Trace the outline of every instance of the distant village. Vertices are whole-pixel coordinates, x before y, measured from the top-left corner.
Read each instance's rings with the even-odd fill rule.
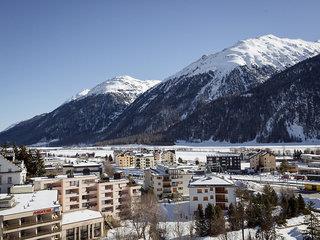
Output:
[[[238,148],[228,152],[210,151],[203,160],[196,157],[187,159],[178,155],[176,149],[158,149],[136,148],[117,149],[97,155],[95,149],[65,151],[64,153],[48,148],[37,149],[33,148],[2,146],[0,160],[0,240],[25,239],[70,239],[192,239],[209,236],[227,236],[231,232],[239,232],[239,239],[274,239],[276,226],[281,226],[292,219],[301,215],[315,218],[317,210],[311,198],[320,191],[320,153],[320,149],[309,149],[289,151],[274,151],[270,149],[248,148]],[[163,223],[171,223],[166,228]],[[277,209],[278,215],[272,214]],[[195,157],[198,152],[192,152]]]

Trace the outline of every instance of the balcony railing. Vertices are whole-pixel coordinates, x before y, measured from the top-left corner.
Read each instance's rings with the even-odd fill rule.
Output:
[[[60,221],[62,218],[61,214],[58,218],[52,219],[51,218],[35,221],[27,221],[23,222],[20,224],[14,224],[4,225],[4,231],[8,231],[14,229],[22,228],[35,225],[51,222]]]

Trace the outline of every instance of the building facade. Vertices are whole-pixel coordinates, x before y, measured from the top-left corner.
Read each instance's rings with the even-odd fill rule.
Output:
[[[229,171],[236,172],[241,171],[241,155],[239,154],[221,154],[223,153],[219,154],[207,156],[207,170],[210,172],[222,172]]]
[[[0,193],[8,193],[10,192],[10,188],[14,185],[24,184],[26,180],[27,171],[24,165],[24,162],[15,160],[14,161],[10,161],[0,155]]]
[[[88,210],[82,210],[78,211],[70,212],[62,214],[62,239],[69,240],[94,239],[101,239],[104,235],[104,219],[100,212],[96,211]]]
[[[264,152],[260,152],[250,157],[250,168],[256,171],[265,172],[275,171],[276,169],[276,158],[273,154],[266,152],[262,151]]]
[[[188,185],[191,178],[193,174],[192,172],[188,167],[180,166],[156,165],[158,166],[156,168],[152,168],[145,170],[144,189],[153,191],[153,193],[158,197],[156,198],[160,199],[168,197],[178,197],[187,198],[189,195]]]
[[[54,189],[58,191],[58,199],[62,206],[62,212],[67,212],[87,209],[101,212],[105,216],[111,216],[116,218],[120,217],[120,215],[122,208],[125,204],[125,200],[141,196],[140,187],[141,186],[130,183],[128,179],[110,179],[102,180],[93,174],[88,176],[84,175],[69,177],[64,175],[53,178],[40,177],[42,178],[34,178],[33,182],[36,190],[47,189]]]
[[[171,165],[176,164],[176,157],[175,150],[166,150],[161,153],[161,161],[162,163]]]
[[[226,210],[232,202],[232,205],[236,203],[235,187],[234,184],[224,179],[214,176],[207,176],[191,180],[189,184],[190,204],[190,212],[191,214],[195,213],[200,206],[204,210],[209,203],[215,206],[216,205],[221,207],[221,209]]]

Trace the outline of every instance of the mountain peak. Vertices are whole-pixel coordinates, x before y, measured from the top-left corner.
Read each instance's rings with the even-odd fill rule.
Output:
[[[123,76],[118,76],[108,79],[101,83],[91,89],[86,89],[77,94],[73,97],[72,96],[71,100],[77,100],[82,99],[89,96],[96,95],[111,93],[122,93],[133,94],[135,97],[140,94],[147,90],[155,85],[161,81],[157,80],[140,80],[127,75],[121,75]]]
[[[182,76],[193,76],[211,71],[220,77],[226,75],[238,66],[258,67],[265,66],[270,66],[279,71],[284,69],[301,61],[320,53],[320,42],[310,42],[299,39],[282,38],[269,34],[255,38],[251,38],[237,42],[236,44],[217,53],[202,56],[201,58],[167,79],[171,79],[178,78]]]

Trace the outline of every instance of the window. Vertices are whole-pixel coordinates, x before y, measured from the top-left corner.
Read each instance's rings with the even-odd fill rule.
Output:
[[[208,197],[206,195],[204,198],[203,196],[203,201],[208,201]]]
[[[8,177],[8,184],[12,184],[12,177]]]
[[[213,195],[210,195],[210,199],[213,199]]]
[[[202,193],[202,189],[197,189],[197,193]]]
[[[210,187],[210,191],[213,191],[213,187]]]
[[[193,201],[198,201],[198,197],[196,196],[194,196],[193,199]]]
[[[2,176],[0,176],[0,184],[2,184]],[[1,191],[0,190],[0,192],[1,192]]]
[[[205,193],[208,193],[208,189],[205,189]]]
[[[70,186],[79,186],[79,185],[78,181],[70,181],[69,185],[70,183]]]

